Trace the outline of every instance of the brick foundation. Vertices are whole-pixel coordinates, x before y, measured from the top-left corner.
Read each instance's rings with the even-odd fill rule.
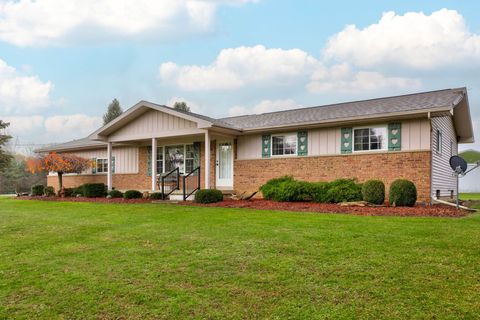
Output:
[[[390,183],[399,178],[410,179],[417,186],[418,201],[430,202],[431,151],[419,151],[417,152],[393,152],[374,154],[360,154],[329,156],[307,157],[276,158],[249,160],[234,160],[234,189],[237,194],[256,191],[263,184],[270,179],[286,175],[291,175],[298,179],[309,181],[329,181],[341,178],[357,178],[360,183],[370,179],[379,179],[385,183],[387,195]]]

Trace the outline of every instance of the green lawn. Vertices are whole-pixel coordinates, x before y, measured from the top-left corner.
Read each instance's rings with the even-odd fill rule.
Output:
[[[142,319],[155,318],[174,319],[197,318],[213,319],[236,318],[304,319],[321,318],[451,318],[476,318],[480,313],[480,214],[459,219],[447,218],[362,217],[358,216],[191,207],[168,205],[123,205],[80,203],[62,203],[0,199],[0,318],[87,319]]]
[[[460,193],[460,199],[463,200],[480,200],[480,193]]]

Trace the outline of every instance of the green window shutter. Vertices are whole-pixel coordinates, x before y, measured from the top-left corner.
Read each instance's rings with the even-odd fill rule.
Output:
[[[148,176],[152,176],[152,152],[151,147],[147,147],[147,174]]]
[[[91,160],[92,162],[92,174],[96,174],[97,167],[97,163],[96,158],[92,158]]]
[[[343,154],[347,154],[352,153],[352,147],[353,135],[352,128],[341,128],[341,153]]]
[[[271,147],[271,135],[267,134],[269,135],[262,135],[262,158],[269,158],[271,153],[270,151]]]
[[[388,150],[391,151],[400,151],[401,149],[401,123],[389,123],[388,126]]]
[[[300,156],[304,156],[308,155],[308,132],[306,131],[299,131],[297,134],[297,141],[298,139],[297,146],[298,144],[297,151],[297,155]]]
[[[115,156],[112,156],[112,163],[111,165],[112,169],[112,173],[115,173],[115,167],[116,165]]]

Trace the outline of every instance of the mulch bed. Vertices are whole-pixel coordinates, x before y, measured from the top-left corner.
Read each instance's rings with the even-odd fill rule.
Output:
[[[462,217],[471,213],[465,210],[458,210],[453,207],[438,204],[432,205],[419,205],[412,207],[372,206],[343,206],[336,204],[332,204],[308,202],[277,202],[269,200],[260,199],[246,200],[235,200],[227,199],[221,202],[210,204],[201,204],[189,201],[183,202],[178,202],[179,205],[209,207],[238,208],[242,208],[264,210],[274,210],[304,212],[331,213],[344,213],[367,216],[419,216],[442,217]],[[113,199],[101,198],[67,197],[63,198],[57,197],[28,197],[24,196],[16,199],[32,200],[55,201],[82,202],[111,203],[136,204],[147,203],[152,203],[151,199],[133,199],[111,198]]]
[[[277,202],[269,200],[257,199],[251,200],[225,200],[221,202],[210,204],[186,203],[183,202],[179,204],[212,207],[237,208],[244,208],[264,210],[276,210],[302,212],[335,213],[344,213],[367,216],[419,216],[442,217],[462,217],[467,215],[471,212],[462,209],[458,210],[456,208],[444,205],[434,204],[436,205],[419,205],[411,207],[375,206],[343,206],[336,204],[319,203],[309,202]]]

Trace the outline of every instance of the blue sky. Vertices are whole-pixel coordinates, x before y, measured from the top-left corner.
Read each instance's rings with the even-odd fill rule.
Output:
[[[452,87],[467,86],[477,137],[479,141],[480,63],[480,5],[473,1],[340,1],[324,3],[319,1],[240,0],[112,1],[23,0],[19,1],[0,0],[0,117],[11,122],[10,132],[22,144],[38,144],[56,142],[83,137],[100,125],[103,112],[113,98],[119,99],[124,110],[142,99],[169,105],[178,100],[187,101],[194,111],[215,117],[271,111],[359,99]]]

